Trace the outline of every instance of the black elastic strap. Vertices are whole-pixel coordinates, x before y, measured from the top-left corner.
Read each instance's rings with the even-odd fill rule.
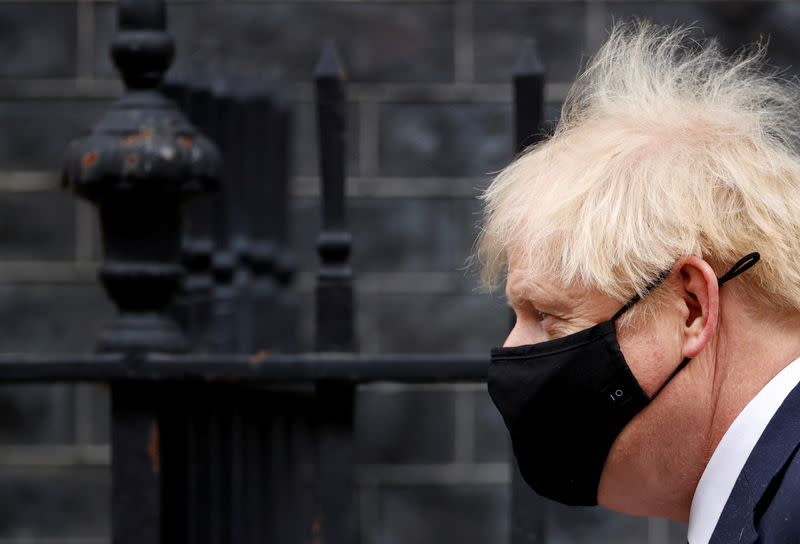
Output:
[[[636,294],[615,313],[611,319],[612,321],[616,321],[621,316],[645,295],[664,281],[668,277],[671,272],[671,269],[661,272],[655,279],[646,285],[642,292]]]
[[[681,370],[689,363],[691,359],[689,357],[685,357],[681,362],[671,373],[657,390],[653,394],[650,398],[652,400],[661,393],[661,392]]]
[[[726,282],[734,278],[754,266],[760,260],[760,254],[757,252],[752,252],[744,257],[734,264],[728,272],[718,279],[718,285],[721,286]]]
[[[718,278],[718,286],[720,286],[751,268],[759,261],[761,255],[757,252],[752,252],[735,263],[728,272]],[[642,292],[635,295],[618,310],[610,320],[615,321],[620,317],[645,295],[664,281],[671,273],[671,269],[662,272],[652,281],[646,285]]]

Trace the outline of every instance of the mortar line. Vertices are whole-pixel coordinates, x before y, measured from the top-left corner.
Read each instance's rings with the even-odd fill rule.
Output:
[[[359,102],[359,147],[358,151],[359,167],[359,177],[364,178],[376,177],[378,175],[379,163],[379,142],[380,132],[379,105],[374,100],[366,99]]]
[[[605,36],[606,19],[608,12],[607,6],[605,0],[597,0],[597,1],[586,4],[585,35],[586,51],[584,51],[584,56],[589,53],[597,51],[605,40]]]
[[[92,0],[78,0],[76,8],[77,12],[76,22],[77,30],[76,59],[76,73],[78,80],[79,87],[82,81],[93,79],[94,73],[95,36],[94,3]]]
[[[92,425],[91,421],[92,409],[91,386],[86,384],[79,384],[75,386],[75,408],[74,412],[76,433],[75,440],[79,446],[85,446],[91,444],[92,440]]]
[[[75,235],[76,239],[75,252],[75,257],[76,261],[81,262],[91,261],[94,257],[94,234],[95,220],[94,209],[89,203],[75,198],[75,209],[76,213],[75,224]]]
[[[362,544],[376,544],[380,542],[380,529],[382,524],[380,502],[380,490],[379,485],[365,484],[360,486],[358,496],[360,503],[359,507],[360,513],[361,527],[360,538]]]
[[[455,398],[454,453],[454,458],[456,462],[463,463],[472,463],[475,459],[475,401],[473,392],[461,391],[455,394]]]
[[[474,5],[472,0],[456,0],[453,5],[454,28],[453,32],[454,62],[454,81],[459,82],[472,82],[475,78],[474,36],[473,32],[474,18]]]

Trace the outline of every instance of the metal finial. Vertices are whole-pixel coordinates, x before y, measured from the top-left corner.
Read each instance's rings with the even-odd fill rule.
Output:
[[[172,38],[166,31],[166,10],[163,0],[120,0],[118,11],[118,32],[112,43],[111,56],[128,89],[144,89],[157,87],[174,58],[174,43]]]
[[[181,351],[186,348],[185,339],[163,313],[177,289],[182,271],[179,260],[183,202],[191,195],[213,189],[217,182],[220,158],[214,144],[194,128],[178,109],[174,102],[164,97],[158,87],[172,57],[172,40],[165,30],[166,20],[163,0],[121,0],[118,6],[119,33],[112,46],[112,54],[127,86],[127,93],[116,102],[88,135],[72,142],[66,153],[62,175],[62,185],[98,206],[106,258],[98,273],[109,295],[120,309],[120,317],[102,336],[98,349],[106,351]]]
[[[544,85],[545,71],[536,51],[535,42],[529,39],[524,45],[514,70],[513,77],[515,116],[514,153],[519,153],[529,146],[537,142],[541,137],[541,127],[544,115]]]
[[[338,50],[334,42],[328,41],[325,45],[316,66],[314,75],[316,79],[325,78],[333,78],[342,80],[346,79],[346,73],[343,67]]]
[[[532,75],[543,75],[545,71],[544,66],[539,56],[535,39],[529,39],[524,42],[522,50],[515,64],[512,74],[516,77]]]

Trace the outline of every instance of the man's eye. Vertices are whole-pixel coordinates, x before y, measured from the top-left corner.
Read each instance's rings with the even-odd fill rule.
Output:
[[[539,310],[536,310],[536,314],[539,321],[543,321],[548,317],[551,315],[547,313]]]

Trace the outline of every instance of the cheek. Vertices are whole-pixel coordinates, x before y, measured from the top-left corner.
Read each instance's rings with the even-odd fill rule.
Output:
[[[622,334],[618,335],[620,346],[627,362],[637,380],[648,395],[652,395],[663,383],[669,375],[679,364],[681,360],[681,349],[680,336],[674,328],[666,324],[658,325],[652,323],[628,334]]]

